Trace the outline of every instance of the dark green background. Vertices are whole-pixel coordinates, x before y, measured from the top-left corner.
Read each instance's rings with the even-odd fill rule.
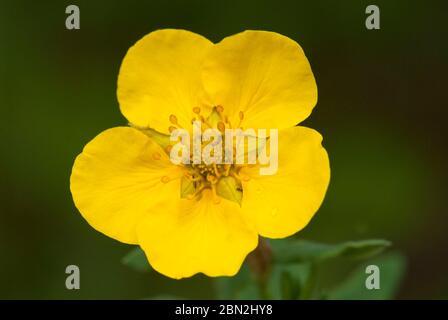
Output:
[[[143,35],[160,28],[183,28],[199,33],[216,42],[226,36],[248,29],[261,29],[279,32],[299,42],[308,56],[318,84],[319,100],[312,116],[303,123],[321,132],[331,160],[332,178],[324,204],[309,226],[298,237],[327,242],[372,238],[387,238],[408,257],[409,266],[398,298],[448,298],[448,261],[446,228],[448,217],[446,213],[447,177],[446,166],[447,76],[446,5],[441,1],[260,1],[58,1],[0,1],[0,104],[1,108],[0,211],[0,298],[140,298],[167,292],[190,298],[210,298],[213,293],[210,280],[202,276],[180,281],[171,280],[156,274],[139,274],[120,264],[120,259],[131,247],[117,242],[97,232],[86,223],[74,207],[69,190],[69,178],[73,160],[87,142],[103,130],[127,123],[119,111],[116,96],[116,81],[120,63],[128,48]],[[81,268],[81,291],[65,290],[65,266],[75,264]],[[381,10],[381,30],[369,31],[364,27],[367,4],[377,4]],[[81,9],[81,30],[65,30],[65,7],[76,3]],[[344,266],[338,265],[328,271],[329,275],[344,272]]]

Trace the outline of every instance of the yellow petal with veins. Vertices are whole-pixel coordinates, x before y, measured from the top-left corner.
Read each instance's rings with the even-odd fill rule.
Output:
[[[175,177],[181,174],[180,169],[172,164],[166,154],[160,146],[144,134],[135,129],[127,127],[117,127],[102,132],[85,146],[82,152],[75,160],[70,180],[70,187],[75,204],[83,216],[92,227],[110,237],[126,243],[137,244],[136,226],[143,217],[155,211],[162,211],[166,204],[180,197],[180,179],[166,183],[161,182],[162,177]]]
[[[247,31],[225,38],[211,49],[205,59],[202,72],[203,84],[214,105],[221,105],[235,128],[241,120],[243,128],[275,128],[280,129],[294,126],[308,117],[317,101],[317,87],[308,61],[301,47],[294,41],[287,37],[274,32],[260,31]]]
[[[211,191],[207,189],[202,192],[202,197],[199,201],[183,199],[179,201],[172,201],[160,210],[146,216],[144,221],[138,227],[138,241],[145,252],[152,267],[159,272],[167,276],[177,279],[191,276],[200,272],[210,276],[231,276],[237,273],[247,254],[257,246],[258,234],[246,224],[238,204],[222,198],[219,204],[215,204]]]
[[[170,116],[175,115],[180,125],[186,127],[191,126],[191,120],[194,115],[193,108],[199,107],[207,113],[211,111],[210,106],[204,104],[205,99],[200,76],[200,66],[206,53],[213,46],[212,42],[201,36],[185,30],[165,29],[152,32],[144,37],[129,49],[122,63],[118,78],[117,94],[121,111],[128,120],[135,125],[145,127],[150,127],[162,133],[169,133],[168,128],[171,124]]]
[[[259,175],[260,166],[246,167],[241,170],[241,174],[247,175],[251,180],[243,182],[243,196],[242,209],[244,214],[255,226],[260,235],[271,238],[281,238],[292,235],[305,227],[321,205],[329,183],[330,175],[329,159],[326,150],[321,146],[322,136],[314,130],[298,126],[279,131],[278,146],[278,172],[274,175]]]

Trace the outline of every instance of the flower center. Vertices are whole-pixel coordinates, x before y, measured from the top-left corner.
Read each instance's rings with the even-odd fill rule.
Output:
[[[199,164],[195,159],[194,153],[190,153],[190,159],[189,164],[182,164],[183,169],[183,177],[193,184],[194,188],[194,192],[190,193],[187,197],[189,199],[200,199],[203,189],[211,189],[213,194],[215,203],[220,203],[219,190],[218,190],[220,181],[225,177],[231,177],[235,179],[238,188],[242,191],[241,186],[241,181],[249,181],[248,177],[240,174],[240,169],[246,165],[242,164],[236,164],[236,151],[234,143],[232,143],[232,160],[225,163],[218,163],[215,161],[206,161],[202,160]],[[233,129],[232,125],[228,117],[224,113],[224,108],[221,106],[214,106],[212,113],[206,118],[201,112],[199,107],[192,108],[195,115],[191,120],[192,124],[196,121],[200,121],[201,125],[201,131],[203,132],[208,129],[217,129],[221,134],[222,139],[221,142],[225,140],[226,129]],[[172,132],[183,127],[178,122],[177,117],[173,114],[168,117],[170,122],[169,131]],[[236,128],[242,129],[241,124],[244,117],[244,113],[239,111],[239,122]],[[219,148],[223,156],[226,152],[226,147],[224,143],[221,143]],[[201,141],[201,149],[215,141]],[[170,145],[166,151],[170,154],[171,150]],[[165,182],[171,181],[171,179],[161,180]]]

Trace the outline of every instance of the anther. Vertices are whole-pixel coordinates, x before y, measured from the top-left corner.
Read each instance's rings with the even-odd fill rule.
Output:
[[[193,111],[195,114],[199,114],[201,110],[200,109],[199,107],[195,107],[194,106]]]
[[[211,174],[208,174],[206,178],[207,180],[208,181],[213,185],[217,183],[217,180],[215,176]]]
[[[219,113],[221,113],[225,110],[224,109],[221,105],[217,105],[216,107],[216,111]]]
[[[165,148],[166,153],[170,154],[173,147],[172,145],[167,145]]]
[[[232,172],[231,175],[235,178],[243,182],[246,182],[250,180],[249,176],[242,174],[241,175],[235,172]]]
[[[152,153],[154,154],[152,155],[154,160],[160,160],[161,158],[161,154],[157,152],[154,152],[156,153]]]
[[[225,125],[221,120],[219,123],[218,121],[217,127],[220,132],[224,133],[225,131]]]
[[[161,178],[161,182],[164,183],[168,183],[171,179],[167,176],[162,176]]]
[[[187,194],[187,199],[190,200],[194,199],[197,194],[198,193],[193,193],[188,195]]]
[[[201,115],[199,118],[200,118],[201,122],[210,128],[212,128],[212,127],[208,121]]]
[[[173,126],[169,126],[168,131],[169,129],[170,134],[171,133],[177,129],[177,128]]]
[[[203,180],[203,179],[201,175],[199,175],[195,177],[193,172],[193,174],[192,174],[188,172],[185,172],[184,175],[190,182],[194,182]]]
[[[178,122],[177,117],[175,115],[171,114],[169,117],[169,120],[171,123],[176,125]]]

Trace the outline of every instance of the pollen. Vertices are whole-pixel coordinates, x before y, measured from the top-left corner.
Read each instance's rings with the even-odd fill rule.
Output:
[[[221,120],[219,123],[218,121],[217,127],[220,132],[224,133],[225,131],[225,125]]]
[[[177,125],[178,123],[177,117],[175,115],[171,114],[169,117],[169,120],[172,124]]]
[[[160,160],[161,158],[161,154],[157,152],[154,152],[152,156],[154,160]]]
[[[171,179],[167,176],[162,176],[161,179],[162,184],[163,183],[167,183],[171,181]]]

